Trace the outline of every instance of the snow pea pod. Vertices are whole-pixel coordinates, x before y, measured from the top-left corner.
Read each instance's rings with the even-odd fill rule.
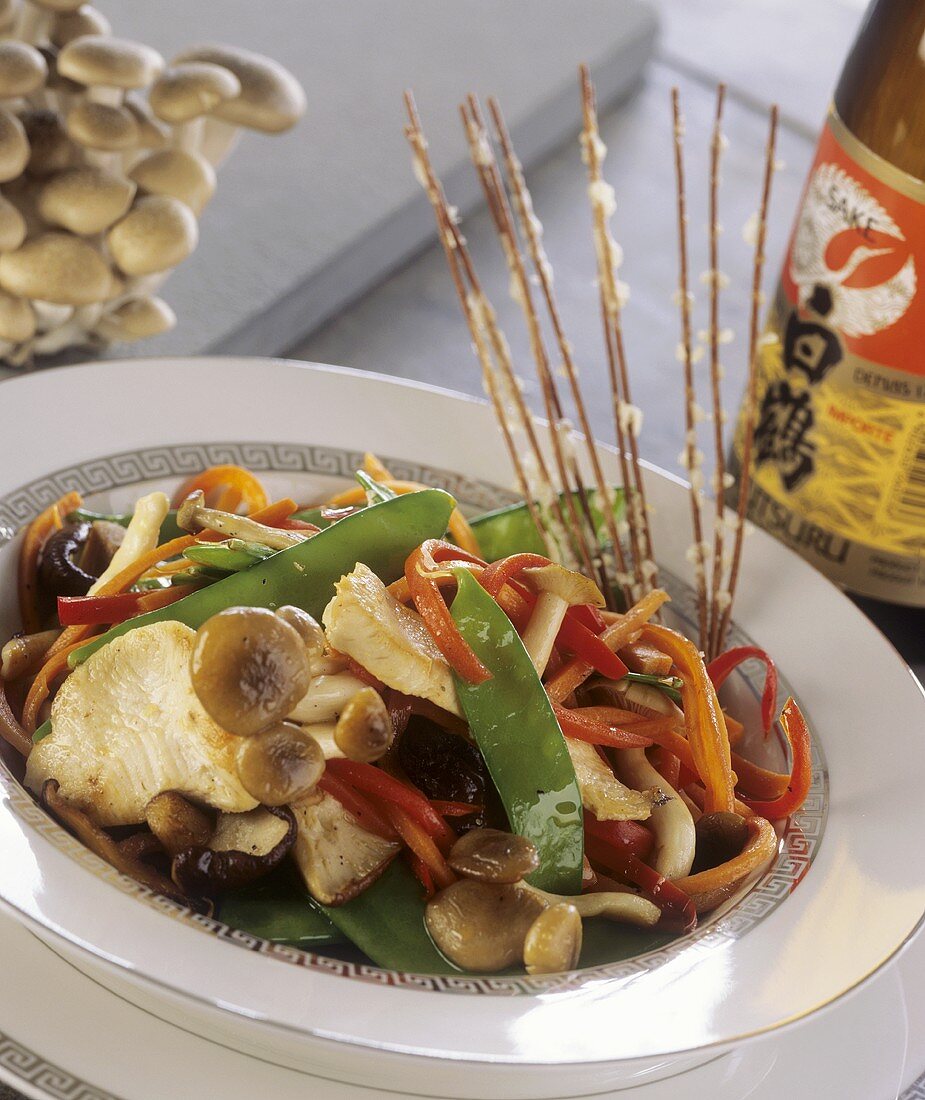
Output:
[[[315,905],[293,867],[285,865],[258,882],[225,894],[220,901],[217,916],[225,923],[232,927],[274,942],[287,943],[310,949],[345,941],[345,937]]]
[[[506,810],[513,831],[529,838],[537,847],[541,865],[528,881],[551,893],[574,894],[580,893],[583,849],[582,803],[575,773],[562,732],[545,691],[522,642],[505,613],[466,570],[457,570],[458,589],[450,611],[462,636],[491,674],[491,678],[475,685],[455,677],[460,704]]]
[[[70,667],[76,667],[107,642],[140,626],[163,621],[178,621],[195,628],[220,611],[233,606],[250,606],[274,609],[287,604],[298,606],[320,619],[339,579],[362,561],[387,584],[402,576],[405,558],[424,540],[443,536],[455,502],[449,494],[437,489],[427,489],[368,507],[308,539],[195,592],[166,607],[132,618],[74,651],[69,657]]]
[[[232,539],[219,543],[203,543],[190,547],[184,551],[183,556],[195,563],[229,572],[234,572],[249,568],[254,564],[272,556],[276,551],[257,543],[239,539]]]

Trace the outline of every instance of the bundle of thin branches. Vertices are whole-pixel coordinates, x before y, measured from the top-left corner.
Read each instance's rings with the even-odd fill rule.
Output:
[[[548,553],[595,578],[611,606],[629,606],[658,582],[639,446],[640,410],[633,404],[622,322],[626,293],[618,274],[623,255],[610,227],[616,199],[602,172],[606,149],[600,137],[594,88],[586,65],[580,68],[583,127],[580,140],[587,176],[613,431],[622,484],[622,498],[608,481],[591,428],[572,346],[565,332],[554,289],[553,273],[525,177],[497,100],[488,99],[493,135],[489,133],[478,99],[470,94],[459,109],[468,146],[509,271],[511,295],[522,311],[545,415],[548,452],[541,445],[542,428],[527,408],[509,345],[479,279],[456,216],[433,166],[412,94],[406,92],[407,128],[415,172],[434,209],[439,235],[489,396],[528,512]],[[689,556],[695,569],[700,646],[710,658],[723,649],[740,569],[756,412],[756,358],[768,206],[775,157],[777,108],[771,108],[754,252],[746,395],[742,420],[743,456],[736,512],[726,513],[722,500],[731,480],[726,470],[719,348],[724,336],[719,320],[718,189],[725,87],[719,85],[711,144],[709,191],[709,383],[715,460],[713,540],[705,539],[702,454],[697,445],[697,421],[704,418],[696,399],[689,276],[683,122],[677,88],[671,96],[679,254],[678,293],[685,406],[685,442],[681,460],[688,472],[693,541]],[[564,379],[579,430],[566,415],[559,379]],[[734,533],[731,552],[726,545],[727,529]]]

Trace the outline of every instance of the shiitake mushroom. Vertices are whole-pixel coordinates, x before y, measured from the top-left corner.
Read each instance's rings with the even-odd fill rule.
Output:
[[[192,685],[205,710],[222,728],[235,735],[247,737],[284,718],[307,691],[311,676],[310,664],[304,643],[296,629],[267,609],[247,607],[231,607],[212,616],[199,628],[191,660]]]

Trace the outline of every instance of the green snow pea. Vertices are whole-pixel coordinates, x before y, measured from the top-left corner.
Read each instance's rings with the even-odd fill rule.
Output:
[[[534,525],[525,503],[519,503],[486,513],[470,521],[479,543],[482,557],[487,561],[494,561],[512,554],[523,552],[546,554],[546,548]],[[596,494],[591,490],[588,494],[590,509],[597,529],[605,534],[604,515],[596,505]],[[614,489],[614,517],[618,521],[622,518],[624,507],[624,498],[622,490]],[[560,499],[564,507],[565,495],[560,493]],[[581,507],[575,494],[576,507]]]
[[[288,943],[311,949],[345,941],[345,937],[317,907],[306,890],[296,869],[290,865],[285,865],[256,883],[225,894],[220,901],[217,914],[220,920],[232,927],[274,942]]]
[[[421,886],[403,860],[397,858],[377,881],[351,901],[336,907],[326,907],[317,902],[312,902],[354,945],[362,950],[375,964],[389,969],[432,974],[459,974],[459,970],[440,953],[429,936],[424,921],[425,909]]]
[[[233,538],[219,543],[203,543],[192,546],[183,552],[183,556],[194,563],[228,572],[236,572],[248,568],[254,564],[272,556],[276,551],[255,542]]]
[[[583,845],[582,802],[574,770],[562,732],[545,691],[519,636],[505,613],[466,570],[457,570],[458,590],[450,611],[462,635],[491,674],[491,678],[475,686],[455,676],[458,696],[467,721],[507,813],[513,831],[529,838],[537,847],[541,865],[528,880],[539,888],[558,894],[578,894],[581,888]]]
[[[406,557],[424,540],[444,535],[455,500],[442,490],[429,489],[384,501],[348,517],[315,536],[199,590],[170,605],[126,621],[71,653],[68,664],[74,668],[111,640],[140,626],[165,621],[178,621],[195,628],[220,611],[232,606],[278,607],[292,603],[320,619],[338,580],[362,561],[388,584],[402,575]]]

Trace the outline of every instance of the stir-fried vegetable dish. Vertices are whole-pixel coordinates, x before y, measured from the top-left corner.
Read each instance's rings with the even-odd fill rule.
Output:
[[[731,648],[707,665],[695,644],[660,621],[667,594],[656,588],[621,612],[610,611],[595,581],[537,552],[521,505],[468,522],[443,491],[396,481],[369,455],[355,488],[313,507],[268,498],[257,476],[235,466],[213,467],[179,487],[172,502],[159,490],[140,497],[130,515],[95,514],[70,493],[31,522],[20,544],[19,591],[22,630],[3,646],[0,670],[0,734],[25,757],[25,786],[101,857],[156,891],[265,937],[315,948],[349,943],[382,966],[431,972],[564,971],[686,933],[767,867],[779,848],[775,824],[798,811],[810,788],[810,735],[795,701],[788,699],[778,719],[790,745],[790,772],[770,772],[735,752],[744,727],[719,701],[718,689],[743,661],[760,660],[767,666],[762,715],[766,733],[775,723],[776,672],[769,655],[754,647]]]

